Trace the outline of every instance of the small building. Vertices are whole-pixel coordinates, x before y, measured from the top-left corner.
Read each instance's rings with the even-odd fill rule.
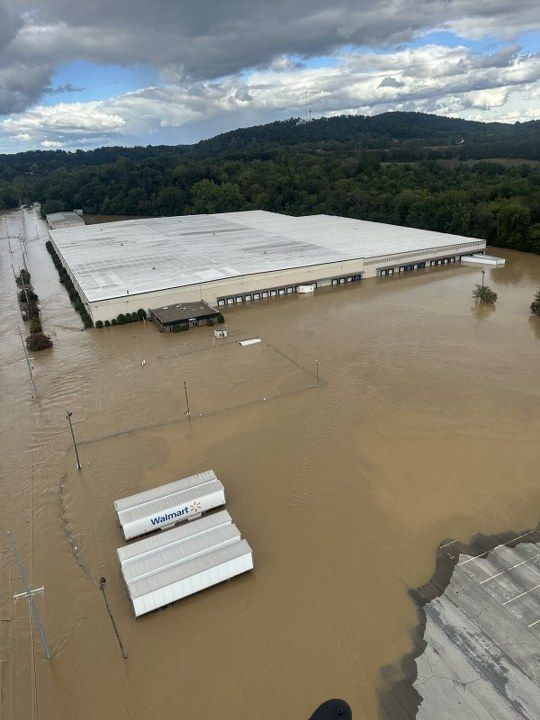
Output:
[[[204,301],[198,302],[190,302],[173,304],[154,309],[150,309],[150,316],[157,324],[161,332],[172,331],[178,328],[184,327],[185,329],[197,325],[212,325],[220,318],[221,313]]]
[[[73,211],[67,211],[47,214],[46,218],[48,226],[51,230],[65,229],[65,228],[85,226],[85,222],[81,215],[82,211],[75,210]]]
[[[195,521],[152,536],[118,549],[117,553],[123,577],[136,617],[147,613],[248,571],[253,568],[252,550],[246,540],[241,539],[241,534],[225,509]]]
[[[226,338],[228,335],[228,330],[226,326],[225,325],[221,325],[221,326],[214,328],[214,336],[217,338],[221,338],[219,339]]]
[[[199,474],[170,483],[115,501],[114,506],[126,540],[155,530],[169,528],[178,523],[200,517],[202,513],[225,504],[224,488],[212,469]]]

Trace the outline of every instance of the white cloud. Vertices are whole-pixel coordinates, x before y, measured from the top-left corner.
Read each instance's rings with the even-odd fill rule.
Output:
[[[62,148],[64,144],[62,142],[49,140],[44,140],[40,142],[41,147],[48,150]]]
[[[20,132],[15,135],[11,136],[11,139],[21,142],[27,142],[31,140],[32,139],[30,134],[26,132]]]
[[[451,48],[438,45],[430,45],[393,52],[351,52],[338,56],[339,62],[330,66],[310,68],[282,58],[270,67],[239,76],[161,87],[150,87],[101,101],[65,103],[49,106],[37,106],[23,113],[13,114],[0,123],[0,136],[31,136],[36,144],[42,141],[60,142],[66,147],[155,141],[176,128],[176,142],[182,142],[181,128],[221,121],[223,130],[246,122],[238,119],[249,117],[252,123],[301,114],[304,110],[304,91],[308,90],[314,116],[339,114],[348,112],[368,114],[390,110],[413,110],[455,115],[473,119],[527,119],[540,85],[540,56],[522,54],[512,45],[489,55],[477,53],[463,46]]]

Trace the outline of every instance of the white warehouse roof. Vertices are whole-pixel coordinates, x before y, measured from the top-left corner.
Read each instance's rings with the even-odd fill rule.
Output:
[[[142,540],[117,550],[123,576],[136,617],[247,571],[253,568],[252,551],[247,542],[241,539],[241,535],[226,509],[187,524]]]
[[[247,211],[207,215],[199,215],[120,221],[49,231],[54,243],[89,302],[97,301],[258,273],[365,258],[469,244],[474,239],[431,231],[325,215],[294,217],[263,211]]]
[[[114,506],[126,540],[195,517],[206,511],[225,504],[224,486],[217,478],[213,470],[209,470],[202,473],[179,480],[115,501]]]

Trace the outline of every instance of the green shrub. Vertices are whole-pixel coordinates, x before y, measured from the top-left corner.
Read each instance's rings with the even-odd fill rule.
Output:
[[[141,308],[137,312],[138,317],[140,320],[144,320],[147,318],[147,314],[145,310]]]
[[[51,241],[49,240],[47,240],[45,244],[47,251],[51,254],[55,253],[55,251]]]
[[[483,304],[494,304],[497,299],[497,293],[492,290],[487,286],[476,285],[476,287],[473,293],[473,298],[477,301]]]
[[[95,324],[95,327],[99,329],[103,328],[104,326],[103,322],[101,320],[97,320]]]
[[[217,322],[221,324],[225,322],[224,316],[220,313],[217,317]]]
[[[53,343],[49,336],[46,335],[42,332],[37,332],[29,335],[26,339],[26,345],[28,350],[32,351],[36,351],[52,347]]]
[[[180,326],[180,330],[183,331],[187,331],[189,329],[189,325],[187,324],[181,324]]]
[[[22,268],[18,276],[16,276],[16,284],[20,287],[28,286],[30,282],[31,276],[29,272],[24,268]]]
[[[27,288],[19,291],[18,296],[20,302],[23,303],[29,302],[34,303],[38,301],[38,295],[31,289]]]
[[[122,313],[120,313],[117,317],[117,323],[120,324],[125,324],[126,322],[126,316]]]
[[[110,321],[108,320],[107,319],[104,323],[105,328],[106,327],[110,327],[111,325]],[[97,324],[96,322],[96,326],[97,328]]]
[[[116,326],[118,323],[117,319],[115,318],[114,317],[111,321],[111,326]]]
[[[40,313],[40,311],[38,307],[35,303],[30,303],[26,306],[25,310],[26,314],[26,319],[30,320],[39,317]]]
[[[42,332],[42,325],[39,316],[32,318],[30,325],[30,333],[33,334]]]
[[[85,328],[91,328],[95,325],[90,317],[91,316],[86,315],[83,319],[83,324]]]
[[[531,313],[535,315],[540,316],[540,290],[535,294],[534,299],[530,306]]]
[[[85,309],[84,305],[80,299],[80,298],[75,302],[74,306],[76,311],[82,314],[82,313]]]

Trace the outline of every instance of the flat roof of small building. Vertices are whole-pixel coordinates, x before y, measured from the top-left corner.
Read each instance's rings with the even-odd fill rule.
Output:
[[[51,213],[46,215],[46,219],[48,224],[51,229],[59,229],[65,226],[84,226],[85,224],[84,220],[76,211],[62,211],[64,212]]]
[[[203,300],[199,302],[183,303],[176,303],[149,310],[162,325],[170,325],[185,322],[194,319],[203,319],[217,317],[220,313]]]
[[[294,217],[259,210],[253,211],[130,220],[53,230],[50,235],[86,297],[91,302],[259,273],[366,258],[392,255],[430,249],[438,250],[468,244],[476,239],[432,231],[325,215]]]

